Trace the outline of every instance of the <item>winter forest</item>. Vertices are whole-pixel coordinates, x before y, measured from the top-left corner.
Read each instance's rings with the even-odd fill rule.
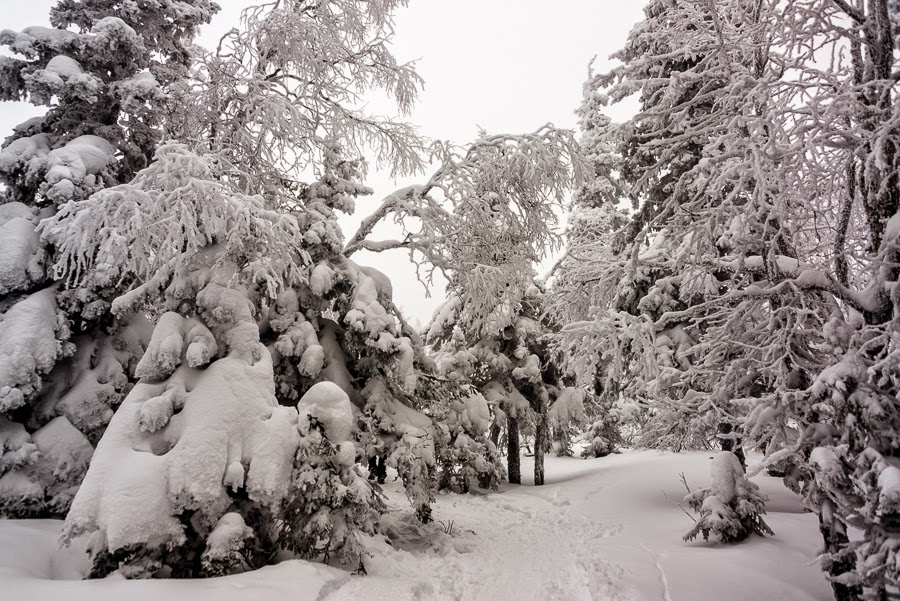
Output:
[[[557,127],[549,114],[522,131],[466,130],[441,140],[425,134],[413,117],[428,83],[415,59],[400,58],[394,48],[404,10],[438,11],[423,0],[269,0],[183,0],[53,0],[41,23],[13,30],[0,18],[0,99],[13,119],[0,135],[0,396],[0,590],[6,599],[370,600],[699,601],[723,600],[882,601],[900,598],[900,0],[645,0],[628,9],[603,1],[601,12],[625,11],[612,47],[602,34],[583,41],[598,58],[565,60],[581,77],[581,89],[557,90],[535,78],[519,103],[581,98],[561,108],[572,124]],[[510,110],[467,78],[463,63],[452,81],[479,112]],[[532,68],[500,32],[483,60],[527,72]],[[556,6],[505,2],[503,19],[539,21]],[[460,52],[477,38],[435,20],[426,35],[451,35]],[[532,46],[568,44],[550,20]],[[429,295],[437,309],[423,314],[408,290]],[[585,1],[560,3],[577,21]],[[476,8],[461,23],[480,21]],[[428,45],[413,50],[427,62]]]

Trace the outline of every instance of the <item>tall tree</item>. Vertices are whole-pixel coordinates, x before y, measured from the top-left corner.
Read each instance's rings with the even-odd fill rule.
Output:
[[[725,418],[739,428],[736,434],[766,450],[768,464],[780,463],[788,481],[819,514],[826,550],[824,563],[838,599],[884,598],[896,593],[895,540],[889,523],[896,510],[891,458],[896,454],[896,302],[891,295],[897,276],[897,93],[896,16],[889,1],[845,2],[836,0],[707,2],[680,0],[650,3],[645,21],[632,32],[620,66],[607,78],[613,100],[640,91],[642,107],[637,117],[622,127],[623,178],[637,195],[637,210],[622,238],[630,254],[598,271],[597,281],[621,286],[610,310],[600,310],[594,319],[568,326],[569,339],[584,344],[616,341],[606,357],[614,373],[625,377],[623,396],[649,394],[649,405],[685,417],[691,428],[679,431],[649,423],[654,441],[710,440]],[[858,543],[847,540],[850,525],[865,534]]]
[[[60,274],[46,266],[54,261],[55,248],[40,238],[37,225],[66,204],[132,178],[137,170],[148,164],[160,139],[168,107],[167,88],[189,67],[188,47],[198,27],[207,22],[218,7],[207,0],[120,3],[101,0],[62,0],[50,12],[51,27],[30,27],[21,32],[0,31],[0,41],[13,55],[0,58],[0,100],[26,100],[48,109],[44,116],[21,123],[0,150],[0,253],[0,400],[0,430],[4,431],[0,472],[0,512],[9,515],[62,516],[66,512],[100,435],[134,381],[134,369],[149,339],[149,326],[144,319],[117,320],[108,313],[115,275],[69,291],[59,284]]]
[[[415,343],[403,332],[405,324],[390,313],[390,283],[376,271],[364,269],[342,256],[343,243],[336,212],[352,212],[354,197],[371,192],[360,183],[366,165],[356,157],[370,143],[401,172],[417,167],[420,142],[408,124],[375,118],[355,107],[358,93],[377,87],[393,93],[402,109],[408,109],[419,82],[411,66],[397,64],[387,49],[396,1],[368,3],[284,1],[251,8],[243,13],[241,27],[228,33],[173,94],[180,110],[169,116],[167,130],[185,143],[160,146],[153,162],[132,181],[71,204],[44,225],[45,236],[61,250],[55,266],[75,289],[113,274],[118,286],[111,310],[124,317],[152,307],[162,313],[136,374],[141,378],[105,434],[67,520],[67,536],[98,530],[104,543],[93,548],[93,576],[119,569],[127,576],[147,576],[167,570],[182,576],[224,573],[239,562],[212,542],[232,539],[252,567],[268,562],[279,547],[310,557],[339,553],[352,568],[360,560],[354,532],[373,529],[378,503],[353,466],[366,441],[354,422],[362,411],[366,430],[391,431],[394,445],[389,450],[418,509],[427,516],[436,465],[431,420],[407,405],[417,387]],[[317,381],[329,380],[356,408],[340,399],[307,399]],[[146,492],[130,507],[114,507],[110,500],[136,488]],[[331,433],[334,412],[348,416],[349,424]],[[304,420],[311,403],[325,411]]]

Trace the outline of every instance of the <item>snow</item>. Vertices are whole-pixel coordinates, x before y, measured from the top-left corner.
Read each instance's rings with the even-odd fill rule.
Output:
[[[83,135],[71,140],[62,147],[52,150],[47,158],[48,171],[45,178],[51,187],[47,194],[56,200],[71,200],[76,185],[86,184],[90,186],[94,184],[94,178],[109,166],[116,163],[115,148],[103,138],[93,135]]]
[[[22,521],[0,520],[0,577],[4,598],[41,600],[66,599],[73,601],[161,601],[199,601],[203,600],[228,601],[317,601],[350,578],[346,572],[318,564],[294,560],[249,573],[205,580],[127,580],[113,578],[87,581],[79,580],[89,567],[82,540],[70,548],[58,549],[57,544],[61,523],[53,520],[36,520]]]
[[[334,272],[327,263],[323,262],[316,265],[311,274],[309,280],[310,289],[314,295],[322,297],[332,289],[334,282]]]
[[[246,540],[253,536],[253,531],[246,524],[242,516],[235,512],[229,512],[222,516],[213,530],[207,538],[207,546],[202,559],[207,562],[212,562],[225,560],[236,551],[240,550]]]
[[[258,340],[252,345],[249,327],[259,336],[247,309],[214,282],[202,290],[201,312],[215,323],[231,325],[224,335],[232,352],[202,370],[179,364],[182,354],[198,342],[182,333],[196,332],[201,322],[172,314],[160,320],[138,369],[144,380],[137,384],[118,409],[99,444],[89,470],[67,517],[66,537],[99,530],[110,550],[150,541],[178,543],[184,539],[178,515],[185,509],[200,509],[206,519],[218,520],[226,511],[230,502],[225,489],[242,485],[235,462],[247,466],[246,489],[249,498],[267,506],[279,502],[286,494],[293,457],[299,440],[295,409],[278,406],[274,396],[273,367],[269,353]]]
[[[10,173],[24,163],[26,172],[31,173],[43,166],[50,151],[50,137],[46,134],[38,134],[30,137],[18,138],[0,151],[0,171]],[[4,214],[0,212],[0,221]],[[0,211],[4,209],[0,206]]]
[[[83,70],[78,62],[70,57],[62,55],[58,55],[48,61],[45,71],[52,73],[63,79],[67,79],[77,77],[83,74]]]
[[[31,436],[33,447],[27,443],[20,447],[22,451],[35,451],[39,453],[40,461],[26,464],[22,469],[6,472],[0,479],[0,496],[8,503],[30,508],[38,508],[47,498],[52,505],[68,503],[77,489],[77,485],[73,486],[87,470],[93,453],[93,449],[87,439],[64,417],[60,416],[50,421]]]
[[[35,231],[35,225],[30,218],[16,217],[3,222],[0,215],[0,297],[13,291],[28,289],[44,276],[43,259],[44,255],[38,235]]]
[[[0,577],[10,598],[110,601],[123,599],[224,600],[240,599],[346,601],[397,599],[445,601],[639,601],[657,599],[680,601],[757,601],[761,599],[789,599],[793,601],[825,601],[831,599],[830,588],[815,562],[819,540],[815,514],[804,513],[797,498],[772,477],[754,478],[768,496],[768,518],[776,537],[753,537],[740,544],[684,543],[680,536],[691,520],[664,498],[677,499],[685,492],[677,476],[683,472],[692,487],[709,486],[710,455],[706,453],[664,454],[628,451],[600,459],[583,460],[566,457],[547,457],[547,484],[537,487],[507,485],[496,494],[440,495],[434,505],[434,517],[445,525],[454,523],[448,536],[441,524],[422,526],[414,522],[400,482],[390,478],[385,487],[390,509],[381,524],[393,543],[380,536],[365,539],[367,576],[351,577],[341,571],[313,563],[289,561],[251,573],[200,581],[128,580],[72,581],[87,568],[76,548],[57,550],[54,544],[60,523],[49,521],[0,521]],[[523,474],[530,473],[532,460],[523,456]]]
[[[316,418],[324,428],[327,439],[335,444],[353,440],[354,422],[353,407],[348,396],[338,385],[331,382],[320,382],[311,387],[298,402],[299,422],[302,434],[306,434],[309,428],[309,418]]]
[[[358,281],[353,293],[351,308],[347,313],[345,320],[350,327],[361,332],[366,332],[369,336],[376,338],[385,330],[392,331],[396,326],[396,319],[385,310],[378,300],[379,291],[376,281],[367,275],[360,273]]]
[[[55,289],[51,287],[35,293],[20,301],[0,317],[0,412],[7,412],[20,406],[41,388],[41,377],[52,369],[59,354],[60,346],[56,338],[58,328]]]

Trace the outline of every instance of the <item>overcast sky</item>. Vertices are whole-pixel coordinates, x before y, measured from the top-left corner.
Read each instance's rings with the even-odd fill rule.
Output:
[[[475,137],[480,126],[491,133],[515,133],[532,131],[549,121],[560,127],[575,127],[574,110],[578,105],[590,60],[596,56],[595,70],[604,70],[610,66],[607,56],[622,46],[629,30],[641,15],[644,0],[411,0],[409,6],[397,12],[394,51],[400,61],[417,60],[417,69],[427,83],[410,121],[419,126],[422,134],[433,139],[448,139],[461,145]],[[404,253],[395,253],[353,257],[386,272],[394,281],[395,301],[415,322],[426,323],[442,298],[443,290],[433,290],[431,299],[417,283]],[[30,25],[46,24],[51,0],[5,1],[0,28],[21,29]],[[250,0],[217,0],[223,9],[203,32],[201,43],[210,48],[219,35],[237,23],[239,12]],[[375,189],[375,196],[358,201],[356,220],[362,217],[390,191],[415,180],[395,182],[378,172],[372,173],[367,184]],[[16,103],[0,103],[0,139],[5,138],[14,125],[40,112],[32,106]],[[347,235],[355,229],[354,218],[341,221]]]

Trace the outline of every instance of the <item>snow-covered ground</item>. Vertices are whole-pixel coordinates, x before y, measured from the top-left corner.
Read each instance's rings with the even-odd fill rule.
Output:
[[[754,480],[769,497],[767,521],[776,533],[775,538],[754,538],[737,545],[681,542],[681,535],[690,528],[691,520],[673,504],[686,494],[678,476],[683,471],[692,488],[708,485],[711,453],[671,454],[632,451],[601,459],[547,458],[547,485],[540,487],[506,485],[500,494],[440,495],[433,512],[440,523],[429,529],[415,525],[399,481],[385,485],[392,509],[385,522],[394,540],[392,545],[378,538],[368,542],[367,576],[358,577],[330,567],[298,561],[289,561],[248,574],[200,581],[77,581],[86,566],[79,549],[56,550],[59,521],[0,521],[0,596],[11,599],[117,601],[124,600],[168,600],[363,601],[367,600],[654,601],[786,601],[829,600],[832,594],[814,559],[819,540],[815,515],[804,513],[797,498],[773,478],[758,475]],[[531,461],[523,457],[523,474],[531,473]]]

